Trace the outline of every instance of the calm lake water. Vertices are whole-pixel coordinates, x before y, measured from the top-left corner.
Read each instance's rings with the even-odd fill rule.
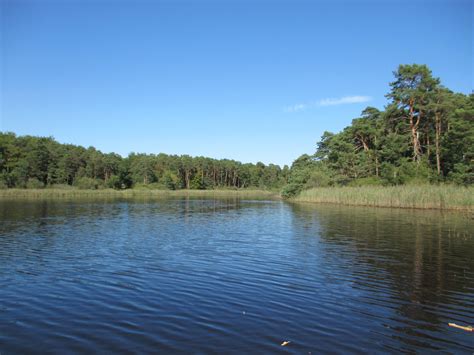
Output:
[[[474,220],[456,215],[436,212],[290,204],[278,201],[212,200],[183,200],[85,201],[0,201],[0,353],[131,352],[238,353],[287,352],[295,353],[348,352],[442,351],[471,354],[474,350],[474,334],[448,327],[448,322],[474,326]],[[291,341],[287,347],[279,346],[284,341]]]

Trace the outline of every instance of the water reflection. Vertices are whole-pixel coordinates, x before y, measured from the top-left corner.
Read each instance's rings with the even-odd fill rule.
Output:
[[[296,204],[292,206],[294,214],[293,225],[296,231],[303,229],[300,235],[318,235],[325,245],[327,261],[333,267],[328,271],[333,277],[351,281],[355,293],[359,290],[369,291],[362,301],[372,306],[366,315],[372,317],[384,326],[378,335],[395,338],[408,345],[415,345],[438,350],[443,348],[442,342],[454,347],[455,341],[435,338],[436,332],[448,333],[447,322],[470,324],[474,321],[474,226],[472,220],[456,214],[427,211],[413,211],[394,209],[374,209],[357,207],[315,206]],[[464,335],[451,333],[455,339],[461,339]]]
[[[193,199],[153,200],[143,199],[131,200],[35,201],[0,201],[0,352],[85,351],[121,352],[132,349],[143,352],[264,352],[293,351],[297,353],[338,351],[342,352],[442,350],[452,352],[473,352],[472,335],[446,327],[448,322],[472,325],[474,317],[474,250],[473,221],[456,215],[436,212],[338,207],[323,205],[288,204],[277,201],[251,201],[235,199],[205,200]],[[289,348],[279,347],[282,340],[292,340]]]

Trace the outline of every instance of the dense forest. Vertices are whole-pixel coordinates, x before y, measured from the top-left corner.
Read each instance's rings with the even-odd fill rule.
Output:
[[[401,65],[394,73],[395,79],[390,85],[390,91],[386,96],[389,101],[384,111],[369,106],[340,133],[324,132],[313,155],[304,154],[293,162],[291,168],[270,164],[245,164],[233,160],[159,154],[131,154],[125,158],[115,153],[105,154],[92,147],[87,148],[69,144],[61,144],[49,137],[17,136],[13,133],[0,133],[0,188],[31,188],[76,186],[80,188],[97,189],[106,187],[120,189],[141,187],[163,189],[190,189],[245,188],[282,189],[283,196],[293,196],[303,189],[328,186],[393,185],[419,183],[435,183],[446,182],[465,185],[474,184],[474,95],[454,93],[441,85],[426,65]]]
[[[248,188],[277,189],[285,185],[288,167],[281,169],[278,165],[250,164],[245,164],[232,160],[219,160],[203,157],[182,156],[162,154],[139,154],[131,153],[126,159],[115,153],[105,154],[92,147],[87,148],[69,144],[61,144],[50,137],[17,136],[12,133],[0,133],[0,187],[39,188],[48,186],[65,187],[70,185],[87,189],[97,189],[106,187],[120,189],[135,187],[166,189]]]

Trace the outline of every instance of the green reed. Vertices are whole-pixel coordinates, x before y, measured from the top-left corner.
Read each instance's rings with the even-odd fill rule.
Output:
[[[377,207],[411,208],[430,209],[463,210],[474,210],[474,187],[465,187],[449,185],[405,185],[385,187],[378,186],[348,187],[316,188],[303,191],[291,201],[306,202],[331,203],[350,205],[372,206]]]

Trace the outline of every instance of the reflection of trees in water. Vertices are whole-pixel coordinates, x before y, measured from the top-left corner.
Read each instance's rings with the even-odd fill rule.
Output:
[[[471,232],[474,228],[474,223],[467,218],[451,213],[389,209],[378,209],[324,205],[293,204],[292,208],[294,212],[294,229],[308,228],[308,224],[317,226],[319,238],[324,245],[329,246],[338,245],[333,250],[345,272],[353,278],[353,288],[361,288],[374,293],[375,302],[380,302],[380,291],[392,300],[397,309],[395,313],[416,322],[416,327],[429,330],[435,330],[440,326],[441,318],[452,316],[461,321],[469,321],[467,315],[474,316],[472,309],[472,293],[474,289],[474,236]],[[414,322],[401,331],[408,333],[414,329]]]
[[[9,258],[9,250],[23,244],[36,251],[37,255],[47,254],[49,249],[54,249],[57,235],[61,237],[61,247],[72,247],[77,248],[87,241],[76,239],[75,233],[85,231],[88,236],[87,243],[93,244],[97,235],[113,235],[116,231],[128,235],[131,239],[137,236],[148,233],[160,233],[158,225],[165,221],[173,221],[177,224],[192,222],[198,218],[200,222],[212,222],[211,216],[218,214],[226,216],[228,212],[248,208],[262,207],[266,203],[261,201],[253,203],[249,201],[242,202],[239,198],[205,199],[182,198],[176,199],[159,199],[142,196],[135,199],[100,198],[92,199],[58,200],[0,200],[0,248],[3,259]]]

